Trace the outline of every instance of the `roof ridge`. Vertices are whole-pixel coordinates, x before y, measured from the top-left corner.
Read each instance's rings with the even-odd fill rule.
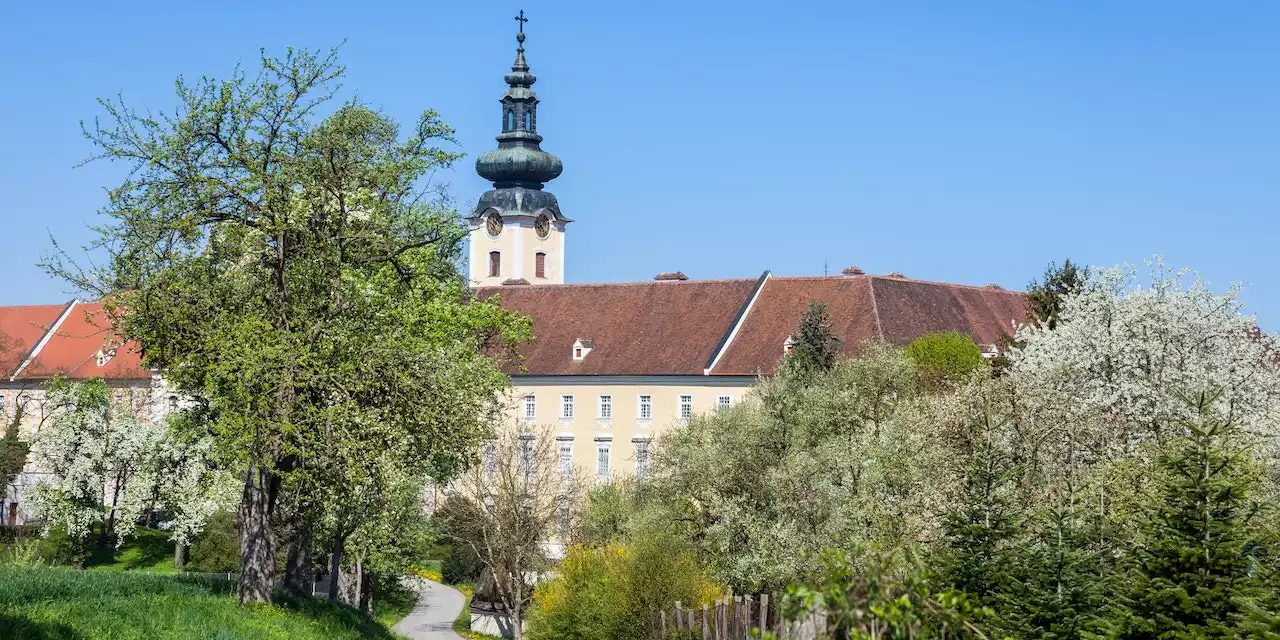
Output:
[[[878,338],[882,341],[884,340],[884,333],[880,316],[878,306],[875,290],[874,278],[868,278],[868,287],[872,310],[872,316],[875,320],[876,330]]]
[[[695,284],[720,283],[751,283],[757,281],[758,277],[753,278],[730,278],[708,279],[670,280],[658,280],[585,283],[564,283],[509,286],[493,285],[472,287],[477,290],[516,290],[555,289],[575,287],[627,287],[650,286],[686,286]]]
[[[62,323],[79,301],[75,298],[64,304],[63,309],[51,326],[47,328],[40,338],[20,363],[9,375],[9,381],[16,381],[18,377],[29,364],[34,361],[45,346],[54,336]]]
[[[905,277],[891,277],[886,275],[866,274],[852,275],[810,276],[774,276],[774,279],[783,280],[813,280],[817,281],[826,280],[853,280],[857,279],[878,280],[888,280],[899,282],[918,283],[939,286],[964,288],[1020,295],[1026,291],[1002,288],[993,288],[986,285],[978,285]]]

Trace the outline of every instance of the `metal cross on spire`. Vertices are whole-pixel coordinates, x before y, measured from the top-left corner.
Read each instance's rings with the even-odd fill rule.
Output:
[[[519,26],[519,33],[523,33],[523,24],[529,21],[524,17],[524,13],[523,9],[521,9],[518,16],[514,18],[518,22]]]

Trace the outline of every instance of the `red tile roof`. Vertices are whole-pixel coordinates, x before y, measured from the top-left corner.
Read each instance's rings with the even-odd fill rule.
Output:
[[[0,375],[7,377],[13,373],[31,353],[42,338],[66,308],[67,304],[56,305],[12,306],[0,307]]]
[[[529,375],[700,375],[756,286],[755,279],[732,280],[668,281],[603,284],[544,285],[482,288],[476,292],[482,299],[500,293],[503,307],[532,317],[535,340],[521,349]],[[597,344],[583,360],[572,360],[572,345],[579,339],[592,340]]]
[[[0,307],[0,330],[11,336],[23,332],[25,348],[0,343],[0,363],[4,364],[3,377],[19,380],[44,380],[60,375],[75,379],[102,378],[110,380],[147,380],[152,376],[142,365],[140,354],[135,343],[122,343],[113,334],[102,303],[71,302],[66,305],[31,307]],[[102,366],[98,366],[97,357],[100,351],[108,352],[114,348],[115,352]],[[5,317],[17,319],[6,323]]]
[[[811,300],[826,303],[835,329],[849,349],[867,339],[883,339],[900,345],[935,331],[956,331],[970,335],[979,344],[997,344],[1003,335],[1013,335],[1015,323],[1026,321],[1025,294],[999,289],[876,276],[858,275],[834,277],[768,277],[752,300],[758,281],[753,279],[511,287],[491,287],[478,291],[483,298],[500,292],[503,306],[532,317],[535,342],[522,348],[528,375],[751,375],[774,372],[782,359],[784,345]],[[580,338],[593,340],[597,346],[581,361],[572,360],[571,345]]]

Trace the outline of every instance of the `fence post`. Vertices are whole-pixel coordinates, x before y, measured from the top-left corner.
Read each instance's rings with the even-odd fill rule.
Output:
[[[667,620],[665,609],[660,612],[660,624],[661,638],[664,640],[668,637]]]
[[[775,621],[774,619],[775,635],[781,640],[784,636],[783,617],[783,599],[776,593],[774,594],[775,606]]]
[[[675,616],[676,628],[677,632],[683,630],[683,618],[682,613],[681,602],[677,601],[675,604]]]
[[[709,637],[708,616],[708,606],[705,602],[702,606],[701,629],[701,635],[704,640],[709,640],[710,636]]]
[[[767,614],[769,599],[769,595],[766,593],[760,595],[759,620],[758,628],[762,634],[767,630]]]

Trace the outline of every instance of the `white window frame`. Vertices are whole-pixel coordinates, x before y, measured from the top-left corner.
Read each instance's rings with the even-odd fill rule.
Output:
[[[717,411],[727,409],[732,406],[732,396],[729,394],[719,394],[717,397],[717,403],[716,405]]]
[[[596,442],[596,478],[609,478],[611,475],[611,457],[612,453],[611,448],[612,442],[607,440]]]
[[[679,397],[678,411],[677,416],[680,421],[686,421],[692,418],[693,412],[693,398],[692,394],[681,394]]]
[[[561,439],[557,441],[557,461],[559,474],[563,478],[567,478],[572,475],[573,464],[572,460],[573,456],[573,441],[568,439]]]
[[[637,405],[637,420],[641,422],[651,422],[653,413],[652,408],[652,394],[638,394]]]
[[[536,420],[536,396],[532,393],[526,393],[523,397],[523,421],[530,422]]]
[[[560,416],[562,420],[573,420],[574,416],[574,396],[571,394],[563,394],[561,397],[561,407]]]
[[[635,462],[635,470],[637,478],[644,478],[648,473],[651,460],[651,454],[650,441],[647,439],[633,439]]]
[[[613,406],[611,394],[600,394],[598,397],[598,420],[605,422],[610,422],[613,418]]]

